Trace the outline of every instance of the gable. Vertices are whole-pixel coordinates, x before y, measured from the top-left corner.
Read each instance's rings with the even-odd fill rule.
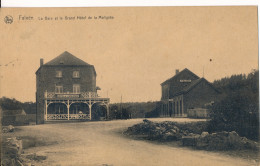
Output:
[[[44,65],[44,66],[53,65],[63,65],[61,66],[68,65],[82,65],[86,66],[85,65],[89,66],[89,64],[78,58],[70,53],[66,51],[64,52],[57,57],[50,61],[45,64]]]
[[[162,83],[161,82],[161,86],[165,85],[166,84],[171,84],[177,82],[181,80],[185,81],[184,82],[188,80],[194,80],[199,79],[199,77],[188,69],[186,68],[180,72],[167,80]]]
[[[60,67],[71,66],[84,67],[88,67],[92,68],[96,76],[96,72],[94,66],[89,64],[78,58],[70,53],[66,51],[65,51],[57,57],[43,65],[39,67],[37,71],[36,70],[36,74],[44,67]]]
[[[190,86],[185,89],[184,90],[185,93],[189,93],[194,91],[198,92],[205,91],[209,91],[219,93],[219,91],[210,83],[206,80],[206,79],[202,78],[196,81]]]
[[[199,79],[199,77],[189,70],[188,69],[184,69],[173,77],[169,79],[165,82],[161,84],[163,90],[164,89],[166,91],[165,89],[167,89],[168,93],[167,91],[169,97],[172,97],[184,91],[184,89],[188,87],[193,84],[193,82]],[[162,95],[165,96],[165,94]],[[169,88],[164,88],[167,87]],[[163,91],[162,93],[164,93]]]

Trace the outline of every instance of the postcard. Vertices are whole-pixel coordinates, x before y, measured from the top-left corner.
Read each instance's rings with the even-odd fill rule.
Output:
[[[1,32],[0,57],[0,103],[2,131],[1,138],[1,165],[42,165],[109,166],[158,165],[162,166],[177,165],[259,165],[259,105],[258,34],[258,6],[178,6],[174,7],[101,7],[57,8],[0,8],[0,19]]]

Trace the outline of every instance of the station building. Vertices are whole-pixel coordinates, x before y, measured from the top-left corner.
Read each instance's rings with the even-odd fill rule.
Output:
[[[161,84],[162,95],[161,100],[162,106],[160,112],[160,117],[187,117],[188,113],[188,110],[195,109],[201,110],[201,108],[205,108],[207,105],[211,105],[216,101],[219,94],[219,90],[215,89],[213,85],[204,78],[199,77],[188,69],[186,67],[183,71],[176,70],[175,75],[162,83]]]

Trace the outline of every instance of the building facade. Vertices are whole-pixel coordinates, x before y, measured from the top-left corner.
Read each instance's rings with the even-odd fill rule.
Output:
[[[160,117],[187,117],[187,109],[204,108],[208,105],[213,104],[217,99],[219,92],[214,88],[212,84],[208,82],[205,78],[200,78],[195,74],[187,69],[185,69],[180,72],[177,69],[175,76],[165,81],[161,84],[162,92],[161,103],[162,101],[162,107],[160,113]]]
[[[92,120],[95,114],[97,116],[97,110],[102,110],[99,116],[108,118],[109,114],[109,98],[102,98],[98,96],[97,91],[100,88],[96,86],[96,77],[97,75],[94,66],[87,63],[78,58],[66,51],[60,55],[52,60],[45,64],[44,63],[42,58],[40,61],[40,66],[36,73],[36,119],[37,124],[43,123],[47,121],[56,120]]]

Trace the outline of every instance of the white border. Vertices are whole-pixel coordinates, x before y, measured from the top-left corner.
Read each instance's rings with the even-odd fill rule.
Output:
[[[2,0],[2,7],[102,7],[123,6],[226,6],[251,5],[259,5],[260,1],[258,0]]]

